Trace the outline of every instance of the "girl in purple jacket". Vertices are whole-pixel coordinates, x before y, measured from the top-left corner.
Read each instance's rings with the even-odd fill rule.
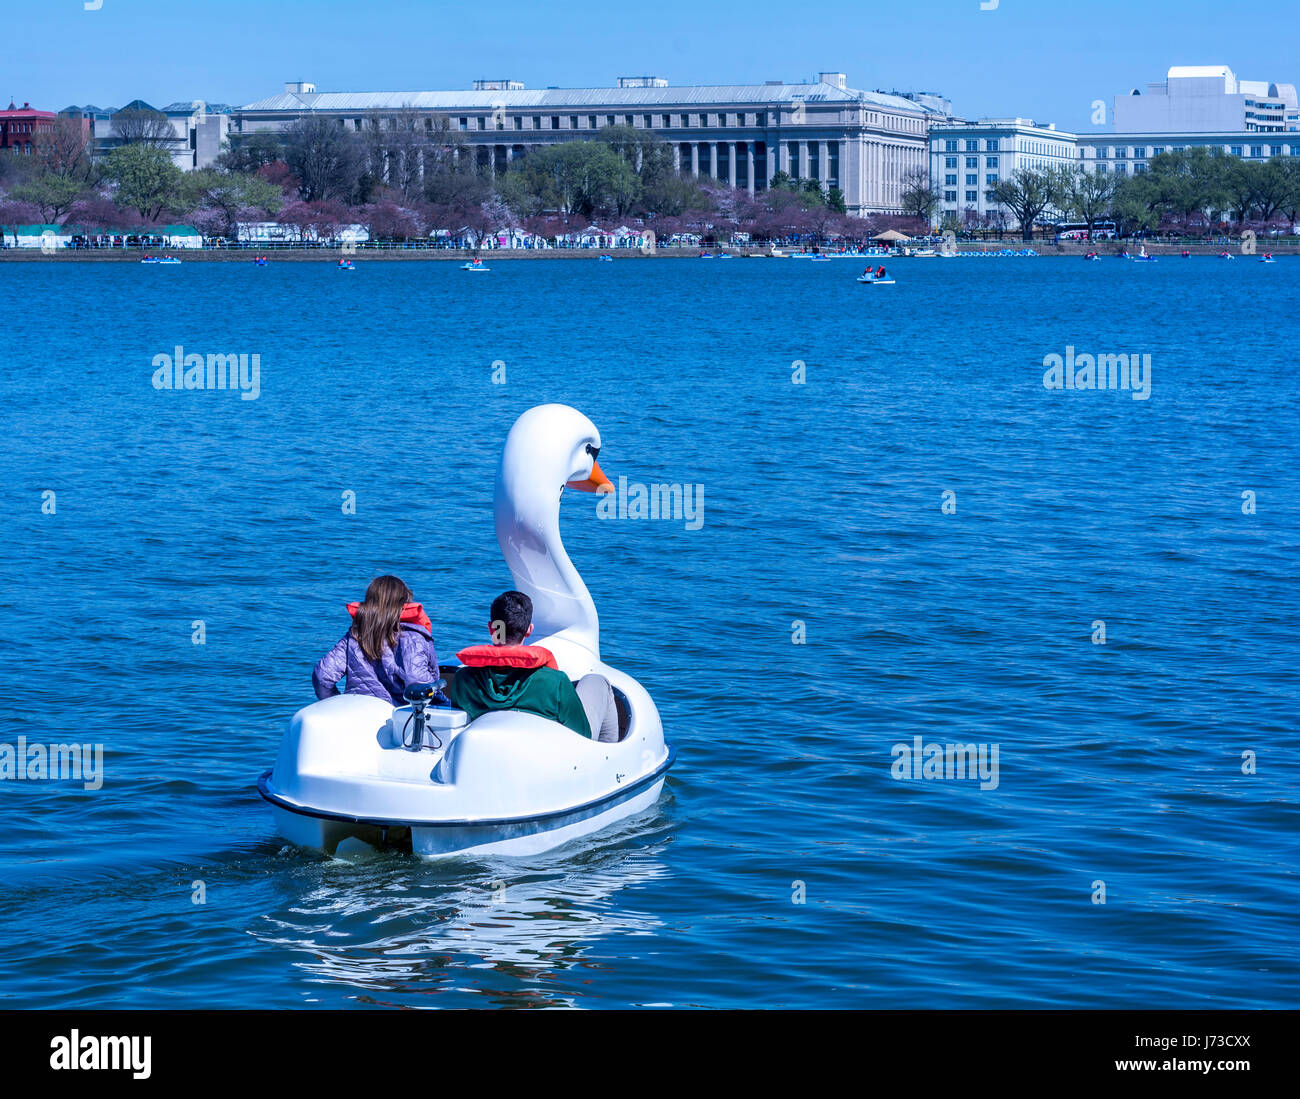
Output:
[[[314,668],[313,684],[318,700],[336,694],[339,681],[346,677],[345,693],[373,695],[396,706],[403,705],[402,691],[407,684],[432,682],[439,679],[439,669],[429,619],[404,582],[395,576],[385,575],[372,580],[363,602],[347,605],[354,619],[351,628]]]

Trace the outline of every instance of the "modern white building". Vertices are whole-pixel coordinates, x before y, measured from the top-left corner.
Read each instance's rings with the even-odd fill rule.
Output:
[[[98,157],[131,140],[124,132],[123,115],[156,114],[163,116],[171,130],[172,137],[151,138],[151,142],[165,148],[178,168],[186,171],[211,166],[223,150],[230,124],[230,105],[200,101],[177,101],[162,108],[156,108],[141,100],[136,100],[119,109],[105,109],[94,106],[70,106],[59,112],[61,116],[85,119],[90,126],[94,156]]]
[[[283,131],[301,116],[324,116],[353,131],[387,123],[385,116],[418,112],[430,130],[444,122],[465,142],[481,169],[502,173],[517,158],[551,144],[593,138],[606,126],[625,125],[651,132],[672,146],[675,166],[684,174],[707,177],[753,192],[766,190],[777,171],[842,190],[850,214],[899,213],[908,174],[926,170],[931,122],[951,116],[945,99],[931,93],[905,94],[850,89],[845,73],[823,72],[815,82],[795,84],[775,80],[759,85],[675,86],[656,76],[623,77],[611,88],[527,90],[519,80],[478,80],[471,91],[321,93],[312,82],[289,82],[283,92],[233,111],[232,140],[261,131]]]
[[[1300,112],[1295,84],[1240,80],[1227,65],[1170,67],[1164,81],[1148,84],[1145,94],[1137,89],[1114,98],[1113,125],[1117,133],[1145,134],[1220,133],[1279,133],[1300,131]]]
[[[999,221],[1013,229],[1017,223],[1014,214],[994,200],[991,193],[995,185],[1023,168],[1047,168],[1071,165],[1077,161],[1076,134],[1057,130],[1053,124],[1040,124],[1025,118],[990,118],[972,122],[944,122],[933,125],[930,132],[930,159],[931,185],[941,198],[934,220],[950,215],[963,223],[988,224]]]

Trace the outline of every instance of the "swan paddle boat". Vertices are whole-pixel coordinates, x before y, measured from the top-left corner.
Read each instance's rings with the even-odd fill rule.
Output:
[[[310,704],[291,717],[273,768],[259,777],[258,790],[273,807],[278,834],[296,844],[334,854],[383,845],[406,846],[423,857],[534,854],[586,835],[655,805],[675,753],[666,742],[656,705],[635,678],[602,662],[598,618],[593,600],[560,541],[559,515],[562,490],[609,491],[612,486],[595,461],[602,439],[589,418],[571,407],[550,403],[523,412],[508,433],[496,479],[494,511],[497,539],[516,588],[533,600],[536,644],[548,650],[571,681],[596,671],[611,683],[618,712],[620,739],[614,743],[592,741],[549,719],[518,710],[489,711],[470,723],[464,710],[428,705],[434,684],[408,685],[409,705],[398,707],[366,694],[338,695]]]

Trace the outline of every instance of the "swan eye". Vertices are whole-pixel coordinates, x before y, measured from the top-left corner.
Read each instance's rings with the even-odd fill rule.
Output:
[[[600,448],[590,444],[586,444],[586,451],[593,459],[593,461],[598,458]]]

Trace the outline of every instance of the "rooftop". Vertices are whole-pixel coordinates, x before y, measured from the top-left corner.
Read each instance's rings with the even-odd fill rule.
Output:
[[[288,111],[359,112],[408,108],[428,110],[516,108],[564,108],[686,106],[734,103],[761,105],[802,101],[809,103],[866,103],[911,113],[928,113],[926,106],[894,94],[857,90],[826,83],[791,83],[669,86],[657,83],[605,88],[385,92],[279,93],[238,109],[245,112]]]

